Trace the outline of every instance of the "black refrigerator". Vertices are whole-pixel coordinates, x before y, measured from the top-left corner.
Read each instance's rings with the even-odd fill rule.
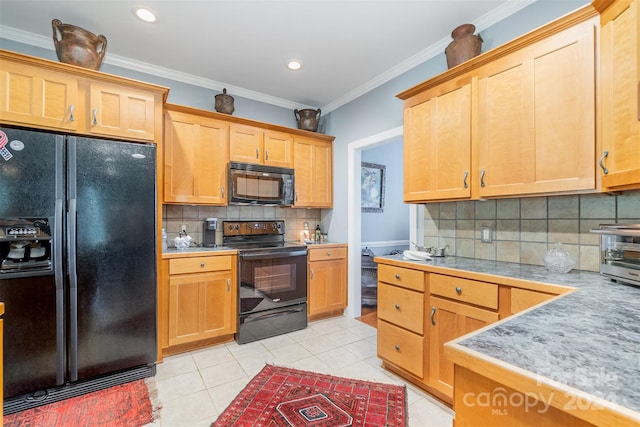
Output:
[[[6,127],[0,129],[0,302],[4,302],[4,414],[11,413],[114,385],[154,375],[157,357],[156,236],[156,158],[154,145],[88,138]]]

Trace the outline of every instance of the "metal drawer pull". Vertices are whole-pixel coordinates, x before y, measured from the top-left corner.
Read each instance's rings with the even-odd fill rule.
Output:
[[[200,265],[202,268],[205,267],[205,263],[203,261]]]
[[[230,292],[231,279],[227,279],[227,292]]]
[[[97,109],[93,109],[92,115],[93,117],[93,123],[91,124],[96,125],[97,125]]]
[[[461,295],[462,291],[463,290],[459,287],[456,287],[455,290],[458,295]]]
[[[605,150],[601,158],[600,159],[599,164],[602,170],[605,175],[609,172],[607,168],[605,167],[603,162],[608,155],[608,150]]]
[[[74,106],[72,103],[69,107],[69,113],[70,111],[69,119],[72,123],[75,119],[74,118],[73,111],[74,113]]]
[[[436,324],[435,317],[434,317],[436,312],[436,308],[432,306],[431,313],[430,317],[432,325],[435,326]]]
[[[395,304],[395,308],[396,310],[400,310],[400,305],[399,304]]]
[[[225,188],[223,185],[221,188],[221,198],[224,199],[225,195]]]
[[[399,351],[400,349],[400,347],[397,343],[395,346],[396,351]]]
[[[314,270],[312,269],[310,269],[311,277],[312,280],[314,277]]]
[[[268,150],[265,150],[265,160],[269,160]]]
[[[464,172],[463,181],[463,186],[465,189],[468,188],[467,179],[468,175],[468,171],[466,171]]]
[[[327,256],[332,256],[332,252],[327,252]]]
[[[259,157],[259,151],[257,147],[256,149],[256,159],[260,158]]]
[[[483,189],[485,187],[484,178],[486,172],[485,169],[482,169],[480,175],[480,185]]]
[[[395,274],[395,278],[398,280],[400,280],[400,275],[399,274]]]

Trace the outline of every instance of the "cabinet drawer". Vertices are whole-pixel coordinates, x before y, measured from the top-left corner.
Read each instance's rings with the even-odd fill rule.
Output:
[[[378,287],[378,302],[377,309],[379,318],[412,331],[423,336],[424,314],[424,306],[423,302],[424,294],[419,292],[381,283]]]
[[[378,330],[377,349],[378,356],[402,368],[420,378],[423,378],[423,337],[387,323],[383,321],[379,321],[377,326]]]
[[[345,247],[337,247],[321,248],[309,248],[308,259],[310,261],[326,260],[335,259],[342,259],[346,258],[347,251]]]
[[[405,268],[380,264],[378,270],[378,280],[384,282],[392,284],[417,291],[424,292],[424,272]]]
[[[436,295],[493,309],[498,309],[498,285],[494,284],[436,274],[432,274],[430,278],[430,293]]]
[[[195,273],[223,270],[231,270],[232,264],[232,256],[207,256],[205,257],[182,258],[170,259],[169,262],[169,274],[173,275],[174,274]]]

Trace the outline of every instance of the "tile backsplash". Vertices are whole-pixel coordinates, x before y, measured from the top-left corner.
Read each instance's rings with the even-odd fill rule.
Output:
[[[424,205],[424,245],[429,246],[449,246],[448,253],[465,257],[540,265],[545,252],[558,241],[576,258],[576,269],[599,271],[599,236],[588,231],[603,223],[640,223],[640,192],[636,191],[616,195],[602,194],[538,197],[529,198],[432,203]],[[493,236],[492,243],[482,243],[481,238],[482,227],[491,227]]]
[[[173,247],[172,240],[177,236],[182,224],[187,225],[187,232],[198,245],[203,241],[203,220],[210,217],[218,218],[218,229],[216,233],[216,241],[218,245],[222,245],[222,221],[249,220],[285,220],[285,240],[290,241],[300,241],[301,233],[305,232],[304,223],[308,222],[311,233],[320,222],[321,214],[320,209],[300,209],[273,207],[251,206],[227,206],[217,207],[198,205],[177,205],[165,204],[162,211],[163,227],[167,231],[168,245]]]

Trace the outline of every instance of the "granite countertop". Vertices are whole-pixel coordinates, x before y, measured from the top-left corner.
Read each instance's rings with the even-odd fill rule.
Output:
[[[572,287],[577,289],[561,297],[522,313],[505,319],[495,325],[461,340],[457,344],[497,360],[594,396],[597,400],[602,399],[638,413],[640,420],[640,287],[612,282],[598,273],[575,270],[567,274],[550,273],[544,267],[538,266],[452,257],[441,258],[430,261],[409,261],[400,256],[377,257],[404,261],[415,265],[449,269]]]
[[[176,249],[175,247],[171,247],[167,249],[162,251],[162,258],[170,258],[209,255],[214,255],[212,254],[221,255],[236,254],[238,250],[223,246],[209,247],[200,247],[192,246],[184,249]]]

